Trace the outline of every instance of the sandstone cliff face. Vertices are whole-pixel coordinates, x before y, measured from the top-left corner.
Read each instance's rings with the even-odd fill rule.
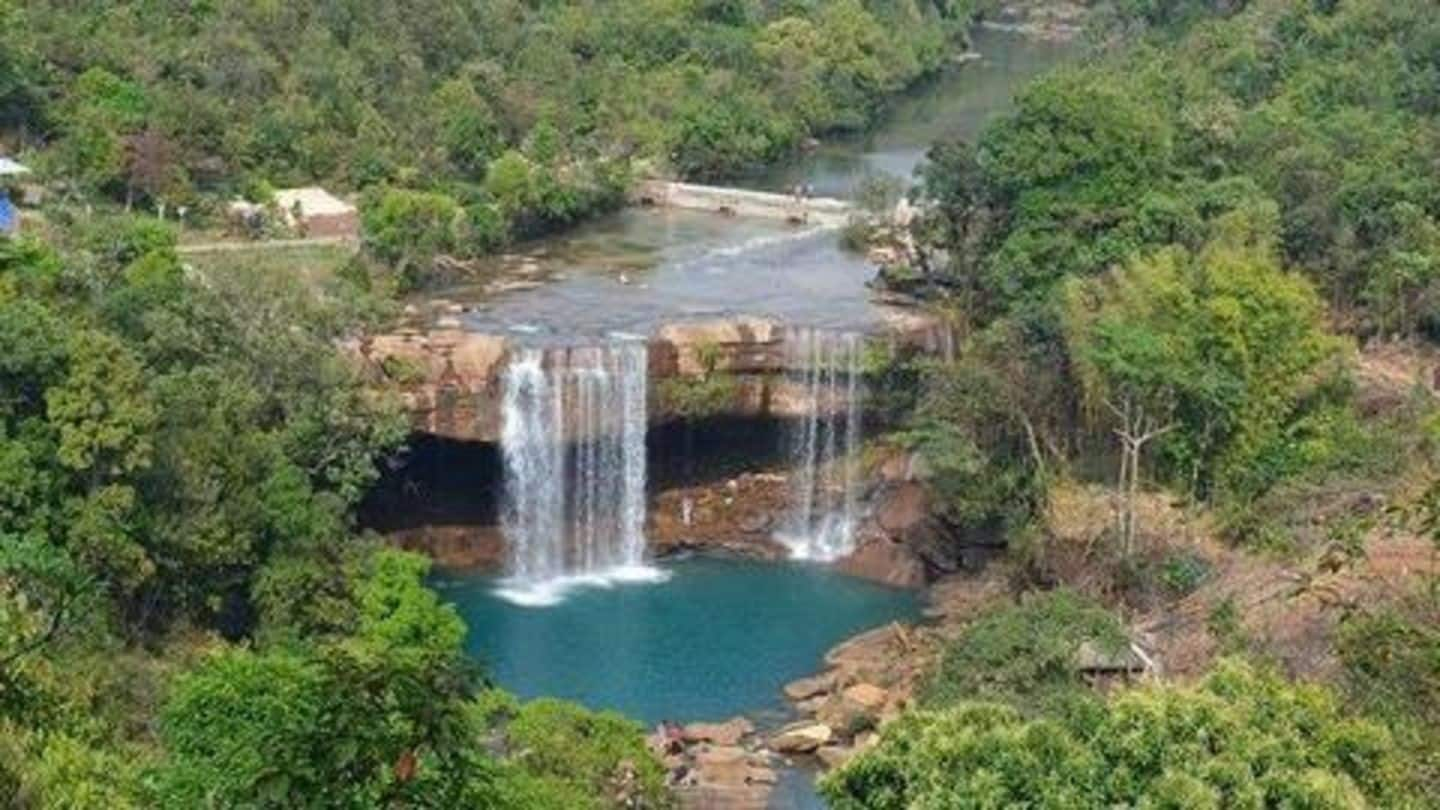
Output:
[[[706,391],[722,398],[706,416],[738,421],[740,433],[751,433],[804,414],[813,406],[813,396],[786,373],[795,356],[785,345],[794,333],[778,323],[763,318],[733,317],[665,324],[648,340],[649,416],[652,425],[686,425],[669,396],[674,387],[718,379],[724,383]],[[494,452],[501,434],[506,367],[519,346],[504,336],[441,328],[427,331],[407,330],[370,337],[346,347],[375,385],[398,388],[416,433]],[[692,549],[708,549],[769,558],[782,557],[786,550],[772,539],[784,518],[790,484],[775,460],[735,437],[717,435],[710,439],[745,457],[741,465],[703,471],[720,479],[682,486],[654,470],[647,533],[656,554]],[[956,567],[945,530],[931,517],[922,464],[906,454],[896,454],[870,471],[863,495],[868,507],[855,552],[838,565],[847,572],[897,586],[918,586]],[[441,515],[431,519],[418,515],[414,523],[386,528],[401,545],[428,553],[444,566],[496,567],[504,560],[504,545],[493,514],[482,519]],[[901,313],[889,320],[883,338],[931,352],[945,352],[949,333],[942,321],[913,313]],[[544,363],[584,367],[586,347],[547,349]],[[475,486],[498,487],[498,479]]]
[[[462,331],[457,329],[439,329],[424,333],[413,331],[369,337],[351,347],[365,374],[377,384],[393,384],[401,390],[403,403],[416,432],[463,440],[494,441],[498,439],[500,426],[501,376],[509,347],[503,337]]]
[[[448,328],[425,331],[409,330],[365,338],[347,346],[372,381],[398,386],[416,432],[465,441],[494,442],[500,439],[503,371],[515,346],[507,337]],[[650,420],[658,423],[676,416],[663,394],[662,381],[722,375],[732,383],[726,387],[717,412],[734,416],[798,416],[806,408],[806,397],[785,378],[787,330],[778,322],[744,316],[666,324],[649,340]],[[944,351],[943,326],[932,317],[910,314],[895,316],[889,323],[886,338],[932,351]],[[565,352],[584,352],[584,348],[556,349],[550,362],[563,363]]]

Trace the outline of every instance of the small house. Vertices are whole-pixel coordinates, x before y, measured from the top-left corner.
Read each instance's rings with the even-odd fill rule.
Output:
[[[304,237],[357,237],[359,233],[359,218],[357,208],[317,186],[275,191],[274,202],[293,230]]]
[[[29,169],[8,157],[0,156],[0,235],[13,235],[19,232],[21,224],[21,217],[11,198],[12,189],[17,186],[21,178],[31,173]]]

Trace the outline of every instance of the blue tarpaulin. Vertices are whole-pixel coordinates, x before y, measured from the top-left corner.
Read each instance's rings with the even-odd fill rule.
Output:
[[[10,234],[18,231],[19,221],[18,213],[5,192],[0,191],[0,234]]]

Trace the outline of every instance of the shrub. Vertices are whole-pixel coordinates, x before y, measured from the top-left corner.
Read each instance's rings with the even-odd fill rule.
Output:
[[[1118,650],[1126,640],[1118,619],[1105,608],[1069,590],[1032,594],[1019,603],[995,608],[974,622],[944,650],[938,666],[922,693],[923,703],[932,707],[952,704],[962,700],[990,700],[1006,702],[1032,710],[1081,694],[1085,687],[1075,667],[1075,657],[1081,643],[1091,642],[1108,651]]]
[[[912,712],[884,729],[880,743],[822,780],[821,790],[836,810],[906,810],[921,807],[1292,807],[1333,808],[1421,806],[1406,778],[1407,757],[1384,727],[1352,715],[1323,687],[1294,683],[1236,662],[1225,662],[1198,687],[1156,685],[1123,693],[1107,704],[1076,708],[1029,720],[1018,709],[996,704],[964,703],[941,710]]]

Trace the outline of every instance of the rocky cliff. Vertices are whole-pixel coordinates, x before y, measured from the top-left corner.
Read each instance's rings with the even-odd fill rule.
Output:
[[[683,416],[682,408],[696,406],[687,396],[687,384],[711,400],[703,403],[708,415],[791,417],[801,415],[806,399],[785,379],[787,327],[768,319],[738,316],[666,324],[648,339],[650,416],[652,424]],[[408,329],[354,341],[345,348],[358,360],[365,374],[377,384],[398,387],[415,432],[463,441],[496,442],[500,438],[502,377],[516,342],[506,336],[471,332],[456,328]],[[949,346],[948,326],[935,317],[897,309],[888,318],[887,328],[872,339],[893,341],[941,353]],[[584,347],[560,348],[547,351],[547,363],[566,363],[568,352],[584,352]],[[699,383],[717,379],[724,383],[698,391]]]

